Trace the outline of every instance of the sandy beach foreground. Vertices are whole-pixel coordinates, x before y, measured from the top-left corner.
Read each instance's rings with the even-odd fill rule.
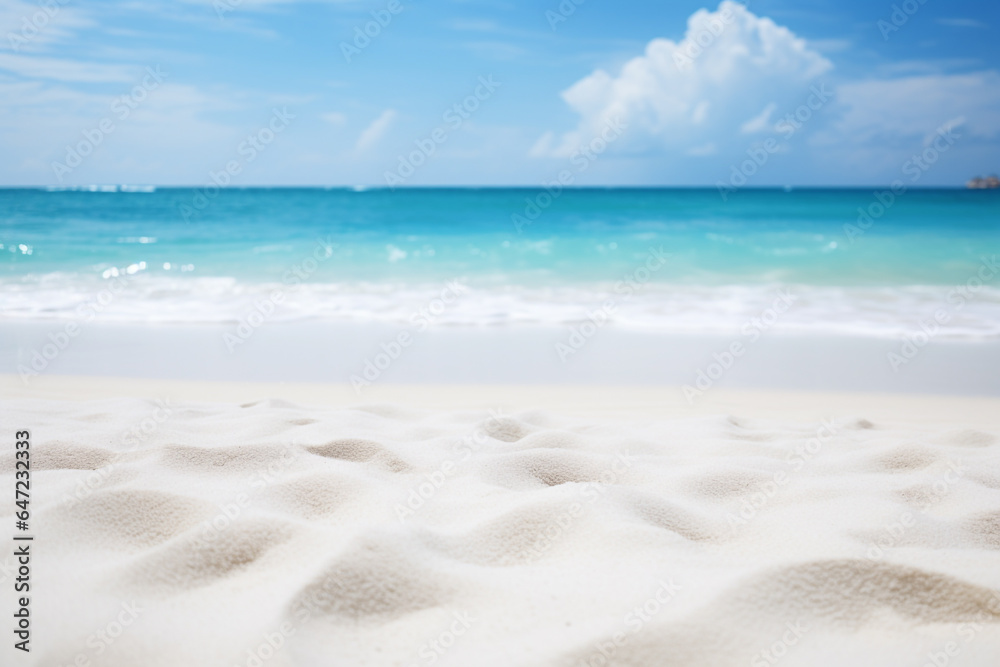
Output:
[[[361,405],[346,386],[264,385],[48,377],[27,391],[8,375],[2,385],[4,424],[32,432],[32,665],[298,665],[822,665],[995,665],[1000,648],[1000,400],[989,398],[720,392],[694,409],[665,388],[383,386]],[[13,458],[6,457],[0,473],[5,489],[14,486]],[[15,571],[9,554],[0,574],[8,583]],[[13,504],[0,509],[12,525]]]

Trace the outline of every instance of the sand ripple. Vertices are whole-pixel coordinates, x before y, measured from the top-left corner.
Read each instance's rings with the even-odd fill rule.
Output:
[[[150,402],[125,400],[86,407],[47,404],[48,426],[35,435],[34,500],[39,588],[32,602],[44,648],[23,664],[70,664],[79,655],[100,666],[480,665],[583,666],[924,664],[953,641],[963,666],[996,665],[1000,649],[1000,465],[997,434],[965,429],[939,431],[876,423],[858,415],[822,423],[773,423],[726,416],[629,425],[575,421],[536,412],[496,417],[485,412],[423,413],[390,406],[325,411],[274,400],[230,406],[176,404],[170,416],[140,438],[124,439],[150,413]],[[86,640],[113,622],[125,602],[145,611],[98,655]],[[14,473],[8,465],[0,473],[9,489]]]

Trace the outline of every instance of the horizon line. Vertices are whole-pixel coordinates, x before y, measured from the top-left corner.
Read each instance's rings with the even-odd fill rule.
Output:
[[[103,193],[123,192],[141,194],[151,189],[160,190],[189,190],[212,189],[226,191],[286,189],[315,190],[382,191],[388,192],[432,190],[548,190],[552,188],[542,185],[413,185],[397,187],[378,185],[297,185],[279,184],[265,185],[217,186],[213,184],[190,185],[136,183],[104,183],[81,185],[0,185],[0,190],[37,190],[54,192],[77,191]],[[736,191],[851,190],[866,190],[892,187],[891,182],[860,185],[761,185],[740,187]],[[565,185],[560,190],[718,190],[719,186],[711,185]],[[964,185],[922,185],[906,186],[906,190],[976,190],[987,191],[992,188],[972,188]]]

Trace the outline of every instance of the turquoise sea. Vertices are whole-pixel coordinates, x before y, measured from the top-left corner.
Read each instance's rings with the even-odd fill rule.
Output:
[[[774,326],[783,331],[898,337],[944,308],[949,314],[946,338],[994,338],[1000,336],[1000,276],[992,263],[1000,247],[1000,191],[912,190],[890,200],[879,190],[745,190],[723,201],[715,189],[576,189],[553,193],[540,189],[269,189],[95,188],[86,190],[0,189],[0,316],[4,319],[74,319],[88,313],[108,321],[153,322],[241,321],[259,300],[281,295],[270,317],[277,321],[318,319],[406,322],[450,284],[462,285],[462,295],[433,317],[434,326],[517,326],[576,323],[609,299],[613,302],[613,325],[673,332],[731,332],[772,304],[779,289],[793,295],[796,303]]]

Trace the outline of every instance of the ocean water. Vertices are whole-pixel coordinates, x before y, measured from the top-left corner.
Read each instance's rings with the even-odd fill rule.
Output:
[[[945,314],[941,338],[1000,338],[1000,276],[992,261],[1000,249],[1000,191],[914,190],[881,202],[872,190],[746,190],[723,201],[714,189],[580,189],[551,194],[539,189],[225,189],[216,192],[169,188],[106,191],[0,190],[0,318],[145,322],[238,322],[257,310],[273,322],[318,319],[348,321],[425,322],[433,326],[503,326],[568,325],[594,319],[616,326],[668,332],[731,332],[766,314],[768,327],[784,332],[896,337],[917,330],[923,321]],[[792,305],[776,317],[767,311],[783,293]]]

